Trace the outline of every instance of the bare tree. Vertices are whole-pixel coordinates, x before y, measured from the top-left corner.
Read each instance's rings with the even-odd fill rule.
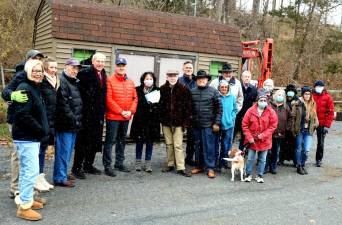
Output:
[[[216,0],[216,20],[220,22],[222,22],[223,10],[223,8],[224,0]]]
[[[259,13],[260,5],[260,0],[253,0],[252,14],[256,15],[257,14]]]

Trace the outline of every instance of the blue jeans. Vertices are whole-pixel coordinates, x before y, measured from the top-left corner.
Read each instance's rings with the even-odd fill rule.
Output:
[[[114,144],[116,144],[115,149],[115,155],[116,157],[115,166],[123,166],[123,163],[125,159],[124,153],[126,141],[126,137],[128,125],[129,121],[119,121],[107,120],[106,123],[106,135],[104,147],[103,152],[103,164],[105,168],[109,168],[111,166],[112,160],[112,148]]]
[[[53,177],[54,183],[60,183],[65,182],[67,181],[67,177],[68,167],[69,166],[72,153],[74,146],[77,133],[75,132],[56,132],[56,142],[55,157],[54,168]]]
[[[194,131],[195,142],[196,160],[198,163],[199,167],[206,167],[207,170],[211,169],[214,170],[216,166],[216,162],[218,154],[219,140],[219,135],[213,132],[211,127],[207,128],[195,128]]]
[[[221,146],[219,159],[218,164],[218,168],[222,168],[225,164],[226,166],[226,161],[223,160],[223,158],[228,157],[228,151],[230,151],[232,147],[232,144],[234,131],[233,127],[231,128],[226,130],[222,130],[220,136]]]
[[[264,173],[265,166],[267,154],[268,151],[257,151],[250,149],[248,151],[248,158],[246,166],[246,173],[247,175],[251,175],[256,156],[257,154],[258,160],[257,171],[256,171],[258,176],[262,176]]]
[[[38,142],[22,141],[14,140],[14,143],[17,147],[17,151],[19,158],[19,180],[20,204],[25,204],[30,203],[33,199],[33,195],[34,185],[36,181],[37,177],[39,173],[39,160],[38,158],[40,143]]]
[[[153,141],[147,140],[138,139],[136,143],[136,158],[137,160],[141,160],[142,159],[142,155],[144,144],[146,144],[145,159],[146,160],[148,161],[151,160],[153,147]]]
[[[307,160],[311,145],[312,145],[312,135],[310,135],[310,133],[306,131],[301,131],[296,137],[296,158],[297,166],[305,166],[305,164],[306,160]]]

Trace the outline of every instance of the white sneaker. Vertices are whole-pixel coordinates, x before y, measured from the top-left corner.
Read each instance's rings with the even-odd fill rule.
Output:
[[[255,179],[257,183],[264,183],[264,181],[262,177],[258,176],[255,178]]]
[[[49,191],[49,187],[45,186],[45,185],[42,180],[42,176],[43,178],[42,174],[39,174],[37,177],[36,182],[34,186],[34,188],[40,192],[47,192]]]
[[[43,173],[39,174],[41,175],[41,181],[44,185],[45,186],[49,188],[50,189],[54,189],[54,186],[49,183],[48,182],[45,177],[45,174]]]
[[[252,181],[252,177],[253,176],[249,175],[245,178],[245,182],[251,182]]]

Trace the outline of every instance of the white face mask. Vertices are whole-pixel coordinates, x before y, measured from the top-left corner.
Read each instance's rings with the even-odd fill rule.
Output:
[[[153,80],[144,80],[144,85],[147,87],[151,87],[153,84]]]
[[[320,86],[316,86],[315,88],[315,92],[319,94],[321,94],[323,92],[324,88],[325,87]]]

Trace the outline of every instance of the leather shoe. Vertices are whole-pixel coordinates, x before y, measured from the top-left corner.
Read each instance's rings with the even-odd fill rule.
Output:
[[[215,172],[213,171],[215,170],[208,170],[207,176],[209,177],[207,178],[215,178],[216,176]]]
[[[100,172],[102,171],[93,166],[88,166],[90,167],[84,167],[83,170],[86,174],[87,173],[95,175],[101,175],[102,172]]]
[[[204,168],[196,167],[197,168],[193,168],[191,171],[192,174],[196,174],[204,172]]]
[[[58,182],[56,183],[55,181],[54,185],[56,186],[65,187],[71,188],[76,186],[70,181],[65,181],[63,182]]]
[[[130,172],[130,170],[129,169],[122,165],[123,166],[114,166],[118,171],[125,172]]]
[[[191,177],[191,173],[187,172],[184,170],[177,170],[177,174],[180,175],[184,176],[185,177]]]
[[[163,168],[162,171],[163,172],[170,172],[174,170],[174,166],[167,166]]]
[[[113,169],[111,168],[106,168],[104,172],[105,172],[106,175],[111,177],[115,177],[116,175]]]
[[[86,179],[86,175],[84,174],[83,170],[79,169],[75,170],[72,170],[72,174],[73,174],[75,178],[80,179]]]

